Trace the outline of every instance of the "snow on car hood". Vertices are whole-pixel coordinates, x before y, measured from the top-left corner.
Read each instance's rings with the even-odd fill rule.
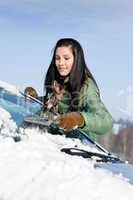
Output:
[[[43,199],[52,200],[82,200],[80,199],[89,200],[113,200],[111,199],[131,200],[133,196],[133,186],[126,181],[121,175],[115,175],[106,170],[100,169],[96,169],[92,161],[80,157],[68,155],[60,151],[61,148],[68,146],[72,147],[76,146],[83,147],[79,140],[74,140],[58,135],[52,135],[48,133],[44,133],[36,128],[27,128],[24,132],[23,128],[19,131],[23,134],[22,141],[16,142],[10,137],[0,137],[0,199],[13,200],[39,200]],[[17,131],[13,121],[10,119],[10,115],[4,110],[0,108],[0,133],[2,133],[3,129],[9,133],[11,131]]]

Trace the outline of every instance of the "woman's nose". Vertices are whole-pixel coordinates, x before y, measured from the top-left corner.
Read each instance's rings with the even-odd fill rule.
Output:
[[[62,65],[64,64],[64,60],[62,59],[60,59],[59,64]]]

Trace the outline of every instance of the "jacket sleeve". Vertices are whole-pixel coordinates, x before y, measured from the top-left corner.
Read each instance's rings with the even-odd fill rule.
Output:
[[[90,78],[89,81],[83,86],[82,90],[82,94],[83,94],[81,98],[83,100],[81,100],[83,107],[83,109],[81,109],[81,114],[83,115],[84,119],[84,127],[82,128],[83,130],[89,132],[87,131],[92,132],[96,134],[104,134],[110,131],[111,131],[113,125],[112,120],[113,122],[112,117],[106,108],[101,100],[99,95],[98,90],[94,83]]]

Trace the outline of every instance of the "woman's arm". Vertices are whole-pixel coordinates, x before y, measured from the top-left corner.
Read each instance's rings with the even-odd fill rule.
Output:
[[[91,79],[88,79],[85,84],[81,90],[81,96],[80,100],[81,108],[83,105],[83,109],[81,109],[81,113],[84,118],[84,126],[82,129],[86,131],[94,132],[96,134],[104,134],[110,131],[111,131],[113,125],[112,120],[113,122],[112,117],[101,100],[99,94],[98,95],[98,90],[97,88]]]

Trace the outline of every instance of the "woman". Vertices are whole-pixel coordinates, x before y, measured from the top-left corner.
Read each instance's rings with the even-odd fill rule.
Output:
[[[64,38],[57,41],[56,45],[54,49],[52,60],[48,69],[45,80],[44,86],[46,91],[46,95],[44,99],[44,112],[54,113],[57,117],[54,123],[58,124],[59,128],[62,128],[66,134],[70,131],[75,128],[80,128],[94,139],[96,135],[108,133],[112,127],[112,118],[102,102],[100,98],[99,90],[96,82],[94,78],[88,68],[85,62],[83,50],[79,42],[74,39],[70,38]]]

